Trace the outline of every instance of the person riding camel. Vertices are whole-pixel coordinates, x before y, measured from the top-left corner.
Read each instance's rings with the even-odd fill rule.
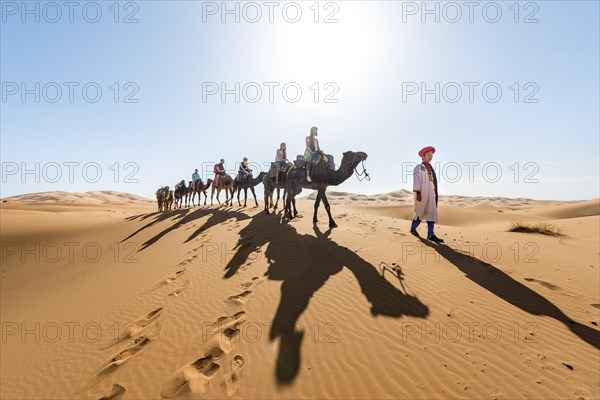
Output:
[[[304,155],[307,162],[306,170],[307,172],[307,181],[310,182],[312,181],[310,174],[312,166],[312,159],[316,152],[321,151],[317,137],[318,135],[318,128],[313,126],[310,131],[310,135],[305,138],[306,148]]]
[[[224,159],[220,159],[220,163],[216,164],[215,163],[214,169],[215,179],[214,186],[218,186],[220,179],[225,173],[224,165],[225,161]]]
[[[286,143],[282,142],[276,152],[275,163],[275,174],[276,186],[278,183],[278,179],[282,168],[287,164],[288,160],[287,161]]]
[[[200,176],[198,172],[198,169],[195,169],[195,171],[192,175],[192,181],[195,186],[196,181],[200,180]]]
[[[247,157],[244,157],[243,160],[240,165],[238,173],[238,180],[239,182],[243,181],[246,177],[252,177],[252,169],[249,168],[248,159]]]

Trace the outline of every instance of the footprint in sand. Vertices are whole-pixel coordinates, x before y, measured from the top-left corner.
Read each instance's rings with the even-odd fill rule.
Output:
[[[213,356],[208,356],[199,359],[192,363],[176,371],[168,377],[161,390],[161,396],[167,398],[173,398],[187,390],[194,394],[199,393],[206,393],[209,387],[210,381],[216,374],[221,366],[213,362]]]
[[[184,274],[186,270],[186,266],[182,269],[177,271],[173,274],[172,274],[161,282],[163,284],[167,284],[172,282]]]
[[[253,292],[249,290],[245,290],[245,291],[237,295],[229,296],[225,301],[225,303],[229,304],[234,303],[240,304],[244,304],[246,303]]]
[[[162,326],[161,323],[161,314],[164,307],[160,307],[146,314],[131,322],[124,325],[124,332],[120,333],[115,340],[111,340],[110,344],[100,347],[100,349],[106,349],[131,338],[138,335],[144,334],[144,336],[153,338],[159,334]]]
[[[241,283],[242,288],[249,290],[257,286],[265,280],[264,276],[263,278],[256,276],[245,282]]]
[[[234,343],[239,342],[239,337],[240,331],[237,326],[224,329],[216,333],[214,337],[209,343],[205,352],[205,356],[212,356],[216,360],[220,358],[224,354],[229,354],[233,349]]]
[[[140,336],[135,339],[126,347],[118,353],[112,357],[102,369],[98,375],[100,376],[106,374],[110,372],[130,359],[149,345],[152,340],[145,336]]]
[[[151,289],[146,292],[147,293],[153,291],[171,283],[180,277],[184,274],[187,268],[184,266],[183,268],[170,275],[166,278],[160,282]],[[182,265],[181,262],[180,265]]]
[[[234,328],[238,326],[246,320],[246,314],[243,310],[230,316],[221,316],[213,323],[212,328],[213,329],[223,330],[234,327]]]
[[[241,372],[245,365],[245,360],[241,355],[237,355],[233,357],[231,364],[231,372],[225,374],[223,380],[222,385],[225,389],[227,396],[232,397],[239,389],[239,381],[241,374]]]
[[[170,293],[169,292],[169,296],[173,296],[177,297],[181,295],[185,289],[189,286],[190,282],[189,280],[186,280],[183,284]]]
[[[111,392],[109,395],[101,397],[99,400],[121,400],[125,394],[126,390],[123,386],[120,385],[115,383],[112,387]]]
[[[180,262],[177,266],[185,266],[190,263],[190,262],[194,260],[192,258],[188,258]]]

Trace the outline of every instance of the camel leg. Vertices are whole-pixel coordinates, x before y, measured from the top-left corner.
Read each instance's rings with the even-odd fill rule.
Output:
[[[328,201],[324,189],[321,195],[326,210],[328,214],[329,220],[329,227],[332,228],[337,227],[337,225],[333,219],[331,214],[329,202]]]
[[[247,205],[247,190],[249,189],[245,188],[244,189],[245,200],[244,207],[248,206]]]
[[[293,211],[292,206],[296,206],[294,205],[295,199],[296,189],[292,187],[288,193],[288,197],[286,202],[287,212],[289,216],[290,220],[294,218],[297,215],[293,213]],[[291,196],[290,193],[294,193]]]
[[[255,206],[258,207],[258,203],[254,188],[255,187],[251,187],[250,189],[252,193],[255,200]]]
[[[298,214],[298,212],[296,206],[295,197],[296,196],[292,197],[292,203],[294,211],[294,216],[295,218]]]
[[[286,201],[287,194],[287,190],[285,189],[283,189],[283,195],[282,200],[284,204]]]
[[[239,186],[237,189],[237,194],[238,206],[241,206],[240,197],[241,193],[241,189]]]
[[[318,191],[315,201],[314,208],[314,212],[313,223],[317,223],[318,221],[317,216],[318,210],[321,200],[321,193],[322,192]]]
[[[291,200],[289,194],[288,197],[284,203],[284,218],[289,216],[290,219],[292,219],[291,206]]]
[[[269,214],[269,193],[265,184],[264,191],[264,211],[268,216]]]
[[[278,206],[278,203],[280,199],[280,190],[281,189],[277,188],[277,198],[274,206],[274,210],[276,210]],[[272,196],[271,198],[271,204],[272,202]],[[285,203],[285,200],[284,201]]]

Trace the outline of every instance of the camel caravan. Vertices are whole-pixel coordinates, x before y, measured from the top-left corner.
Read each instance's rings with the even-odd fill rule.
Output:
[[[192,181],[181,180],[172,190],[167,186],[159,188],[156,192],[158,211],[164,211],[186,207],[195,206],[195,198],[198,194],[198,206],[201,202],[201,195],[204,194],[204,206],[207,202],[207,191],[211,189],[211,206],[216,191],[216,200],[220,204],[219,196],[221,191],[225,191],[226,199],[223,205],[232,206],[236,192],[238,204],[241,208],[240,193],[244,191],[244,208],[247,204],[247,192],[250,191],[254,198],[256,208],[258,203],[254,187],[262,182],[264,189],[264,212],[270,215],[270,209],[277,210],[281,192],[283,190],[284,218],[292,219],[299,216],[297,211],[295,198],[300,194],[303,188],[319,191],[315,199],[313,222],[317,223],[317,210],[322,201],[328,215],[330,228],[337,226],[331,215],[330,206],[325,193],[329,185],[338,186],[356,173],[359,180],[370,179],[364,167],[364,162],[367,158],[367,153],[348,151],[344,153],[339,167],[336,170],[333,156],[323,152],[319,146],[317,127],[312,127],[306,139],[306,149],[304,155],[299,155],[292,163],[287,159],[286,144],[282,143],[277,150],[275,160],[271,165],[269,172],[262,172],[255,178],[245,157],[240,165],[236,179],[232,178],[224,169],[225,159],[214,165],[214,178],[203,182],[198,173],[198,168],[192,175]],[[357,166],[363,162],[362,172],[356,171]],[[273,202],[274,192],[278,198]]]

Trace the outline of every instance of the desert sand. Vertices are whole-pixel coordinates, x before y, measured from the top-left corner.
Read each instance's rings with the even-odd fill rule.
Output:
[[[438,235],[446,241],[440,246],[408,234],[412,210],[412,193],[403,190],[374,196],[330,191],[333,215],[339,227],[330,231],[324,209],[319,210],[320,223],[313,227],[311,196],[297,202],[303,218],[281,223],[281,214],[264,215],[260,207],[202,206],[156,213],[156,204],[140,196],[111,192],[66,193],[56,192],[13,197],[0,204],[2,259],[0,287],[2,328],[0,398],[40,399],[279,398],[337,398],[600,399],[600,199],[576,202],[452,196],[440,196]],[[507,232],[513,221],[553,224],[563,235]]]

